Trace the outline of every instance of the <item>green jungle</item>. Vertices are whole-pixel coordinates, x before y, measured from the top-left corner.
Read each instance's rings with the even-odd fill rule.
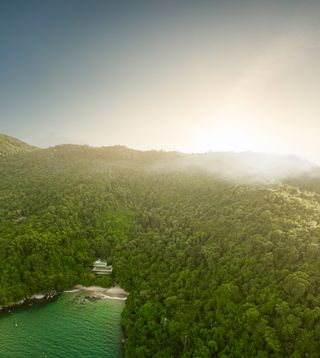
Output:
[[[178,357],[249,357],[319,357],[320,347],[320,177],[318,168],[275,180],[240,177],[229,178],[202,166],[184,164],[192,155],[174,152],[149,151],[143,152],[120,146],[96,148],[76,145],[63,145],[41,150],[4,135],[0,139],[0,306],[9,305],[35,293],[56,290],[60,292],[78,284],[98,284],[107,286],[115,282],[130,293],[122,315],[125,357],[173,358]],[[92,262],[97,258],[105,259],[114,267],[113,276],[97,280],[92,273]],[[241,159],[235,155],[222,154],[215,154],[214,163]]]

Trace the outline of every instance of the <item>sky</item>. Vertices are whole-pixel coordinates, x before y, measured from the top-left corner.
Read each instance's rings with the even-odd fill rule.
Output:
[[[297,155],[320,164],[320,21],[320,2],[311,0],[300,1],[288,0],[161,1],[55,0],[0,0],[0,131],[41,147],[65,143],[75,143],[96,146],[121,144],[136,149],[177,150],[187,152],[223,151],[254,151]]]

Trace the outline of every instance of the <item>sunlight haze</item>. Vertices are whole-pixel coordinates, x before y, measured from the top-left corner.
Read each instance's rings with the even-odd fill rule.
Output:
[[[8,3],[1,5],[1,38],[7,36],[3,46],[4,55],[0,60],[2,75],[0,86],[0,132],[15,136],[34,145],[45,147],[63,143],[74,143],[104,146],[119,144],[142,150],[152,149],[175,150],[187,152],[222,151],[252,151],[289,154],[293,153],[320,164],[318,142],[320,135],[319,117],[320,105],[318,92],[320,51],[319,46],[320,26],[318,21],[319,3],[315,1],[243,1],[155,2],[140,1],[123,3],[96,1],[51,1],[21,3],[20,10]]]
[[[0,0],[0,357],[29,358],[214,358],[320,358],[320,351],[320,64],[320,0]]]

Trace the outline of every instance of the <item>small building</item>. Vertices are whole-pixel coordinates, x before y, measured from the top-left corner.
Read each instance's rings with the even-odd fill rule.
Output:
[[[113,269],[111,265],[107,265],[107,263],[106,261],[102,261],[99,259],[97,259],[93,264],[93,269],[92,271],[98,275],[100,275],[111,274]]]

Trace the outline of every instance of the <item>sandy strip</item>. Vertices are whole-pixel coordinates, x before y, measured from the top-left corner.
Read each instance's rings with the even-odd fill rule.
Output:
[[[76,290],[80,290],[90,292],[96,293],[100,292],[104,292],[108,289],[98,286],[87,286],[77,285],[72,289]]]
[[[126,297],[114,297],[106,295],[103,295],[103,293],[101,298],[104,299],[119,300],[125,300],[128,298]]]
[[[71,291],[81,291],[86,292],[90,294],[95,294],[99,296],[103,296],[106,298],[115,299],[119,299],[123,300],[127,298],[128,294],[125,290],[118,286],[114,286],[110,288],[105,288],[97,286],[90,286],[88,287],[80,285],[76,285]]]

